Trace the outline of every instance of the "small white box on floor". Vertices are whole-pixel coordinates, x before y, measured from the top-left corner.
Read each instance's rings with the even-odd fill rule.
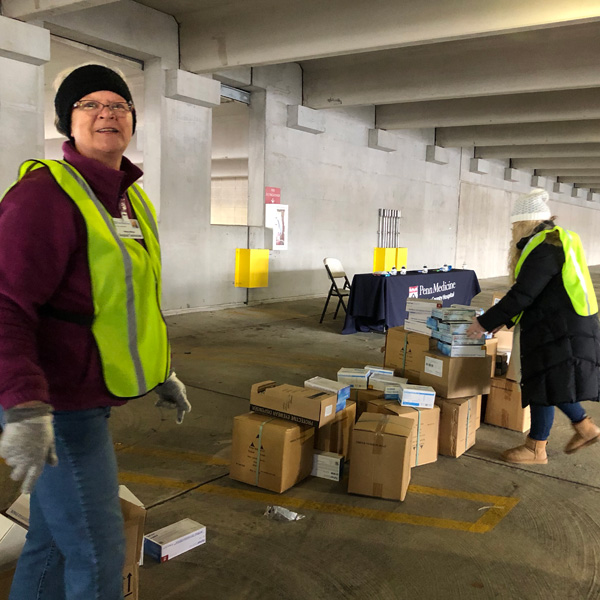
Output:
[[[180,521],[151,533],[144,536],[144,552],[159,562],[165,562],[190,550],[205,543],[206,541],[206,527],[190,519],[184,519]]]
[[[342,477],[344,464],[344,455],[326,451],[315,450],[313,457],[313,469],[310,475],[334,481],[340,481]]]

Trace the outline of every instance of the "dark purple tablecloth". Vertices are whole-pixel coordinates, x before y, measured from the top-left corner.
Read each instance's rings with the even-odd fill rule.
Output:
[[[422,274],[414,271],[406,274],[386,277],[369,274],[359,274],[354,276],[348,303],[348,310],[342,333],[346,334],[369,331],[384,331],[388,328],[402,325],[407,315],[405,308],[407,297],[442,300],[444,306],[455,304],[469,305],[472,298],[481,291],[476,274],[473,270],[454,269],[448,272]]]

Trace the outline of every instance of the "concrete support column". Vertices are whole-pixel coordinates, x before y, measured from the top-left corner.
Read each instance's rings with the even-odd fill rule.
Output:
[[[19,164],[29,158],[44,157],[44,91],[43,64],[50,59],[50,37],[49,32],[41,28],[0,16],[0,138],[3,142],[0,146],[0,187],[2,191],[15,180]]]

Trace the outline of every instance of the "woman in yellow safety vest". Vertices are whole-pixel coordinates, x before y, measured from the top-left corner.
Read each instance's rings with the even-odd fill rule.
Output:
[[[152,205],[136,182],[143,172],[123,156],[135,130],[135,110],[130,90],[120,73],[101,65],[87,64],[71,71],[60,83],[55,98],[57,130],[69,139],[63,145],[64,161],[27,161],[20,169],[18,181],[5,193],[0,203],[0,421],[4,429],[0,438],[0,455],[12,469],[11,478],[22,481],[22,491],[30,494],[30,529],[11,587],[10,600],[80,600],[84,599],[121,600],[123,596],[122,572],[125,558],[123,519],[119,501],[116,460],[108,425],[110,409],[153,390],[160,396],[156,405],[176,409],[179,424],[191,409],[184,386],[172,372],[166,327],[160,310],[161,266],[157,221]]]
[[[546,191],[538,189],[516,201],[511,216],[513,241],[509,258],[509,272],[514,278],[514,285],[496,305],[474,320],[467,333],[474,338],[487,331],[494,331],[504,325],[516,325],[511,361],[520,361],[520,382],[523,406],[531,407],[531,428],[524,444],[503,452],[504,461],[521,464],[544,464],[548,462],[546,448],[556,406],[569,418],[575,433],[564,449],[570,454],[599,440],[600,430],[587,415],[580,401],[598,401],[600,396],[600,331],[597,302],[580,239],[574,232],[555,226],[547,204],[548,196]]]

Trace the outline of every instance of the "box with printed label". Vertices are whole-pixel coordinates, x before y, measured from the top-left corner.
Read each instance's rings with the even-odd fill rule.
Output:
[[[331,452],[316,450],[313,456],[313,467],[311,475],[321,478],[334,481],[340,481],[343,475],[344,461],[343,455]]]
[[[480,358],[486,356],[486,347],[484,344],[476,345],[451,345],[438,340],[437,346],[437,350],[446,356],[454,358],[459,357],[476,357]]]
[[[329,424],[315,431],[315,449],[318,450],[340,454],[348,461],[350,456],[350,444],[353,426],[356,420],[356,415],[357,405],[355,401],[349,400],[346,405],[345,409],[337,413],[335,419]]]
[[[432,337],[436,339],[452,346],[472,346],[470,345],[480,346],[485,343],[485,335],[483,335],[478,338],[470,338],[464,334],[453,334],[440,331],[432,332]]]
[[[485,423],[516,431],[523,432],[527,431],[531,428],[530,407],[522,408],[520,384],[503,377],[493,377],[491,384],[491,388],[487,403],[485,415]]]
[[[369,377],[376,375],[385,375],[394,376],[394,368],[389,368],[377,366],[369,365],[365,365],[365,369],[369,371],[370,373]]]
[[[144,537],[144,552],[159,562],[165,562],[205,543],[206,541],[206,527],[192,519],[186,518],[149,534]]]
[[[407,383],[407,379],[403,377],[399,377],[391,375],[384,375],[376,374],[369,377],[369,388],[374,390],[385,391],[388,386],[397,386],[402,383]]]
[[[437,397],[436,403],[440,408],[439,447],[439,453],[446,456],[459,457],[476,443],[478,396],[470,397],[449,399]]]
[[[425,385],[433,387],[438,395],[444,398],[458,398],[472,395],[487,394],[490,388],[491,356],[477,357],[449,357],[437,352],[430,352],[425,355],[423,372],[421,373],[420,380],[421,385]]]
[[[437,461],[440,414],[440,408],[436,405],[431,409],[403,407],[395,402],[388,402],[384,400],[373,400],[368,404],[369,411],[385,414],[393,414],[403,417],[413,419],[414,423],[413,432],[413,443],[411,453],[411,467],[419,466],[432,463]]]
[[[123,571],[123,600],[139,600],[139,566],[143,561],[143,536],[146,511],[141,502],[124,486],[119,486],[119,492],[121,508],[124,520],[125,542],[125,561]],[[24,532],[29,526],[29,495],[21,494],[6,512],[14,519],[18,521]],[[2,588],[2,568],[0,564],[0,591]],[[0,563],[2,558],[2,544],[0,538]],[[1,590],[0,593],[0,600],[4,600]]]
[[[304,387],[311,389],[315,389],[327,392],[332,394],[336,394],[337,398],[336,409],[336,413],[346,407],[346,402],[350,396],[350,386],[339,382],[320,377],[314,377],[304,382]]]
[[[357,389],[368,389],[368,380],[370,372],[368,369],[360,368],[341,368],[337,374],[337,378],[338,382],[348,385],[352,388]]]
[[[279,385],[273,381],[265,381],[253,385],[251,389],[250,410],[262,414],[280,418],[315,427],[320,427],[333,421],[336,413],[337,395],[314,389],[309,389],[288,384]]]
[[[404,501],[410,480],[410,458],[413,439],[413,420],[389,414],[364,413],[355,425],[353,433],[348,492],[369,496]]]
[[[467,323],[472,321],[472,320],[480,309],[474,308],[442,307],[444,308],[436,308],[432,310],[432,316],[443,322],[460,322]]]
[[[230,474],[231,478],[248,484],[280,493],[288,489],[311,474],[315,429],[309,426],[254,413],[248,413],[234,417],[233,429]]]
[[[408,370],[412,373],[423,371],[424,354],[435,347],[436,341],[431,338],[427,335],[407,331],[402,327],[394,327],[387,330],[386,339],[384,366],[395,369],[395,374],[401,376],[409,378]]]
[[[402,406],[412,407],[431,408],[434,406],[436,393],[432,387],[428,386],[408,384],[400,384],[400,392],[399,399]]]

